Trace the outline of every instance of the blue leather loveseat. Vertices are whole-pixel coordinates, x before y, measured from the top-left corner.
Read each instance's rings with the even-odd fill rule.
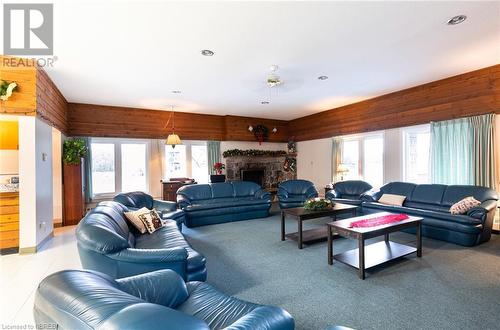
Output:
[[[361,206],[362,202],[361,198],[363,194],[367,192],[373,188],[370,184],[364,181],[358,180],[349,180],[337,182],[332,185],[332,189],[325,194],[325,198],[331,200],[335,202],[346,204],[357,205]]]
[[[277,196],[279,201],[279,205],[281,209],[299,207],[303,206],[304,202],[308,199],[318,197],[318,192],[312,182],[307,180],[298,179],[294,180],[288,180],[283,182],[279,184]]]
[[[474,246],[490,239],[493,220],[497,205],[498,196],[497,192],[491,189],[477,186],[426,184],[417,185],[412,183],[392,182],[383,186],[377,191],[369,192],[362,196],[363,201],[362,208],[364,214],[386,211],[402,213],[423,217],[422,230],[423,235],[429,237],[454,243],[465,246]],[[472,196],[483,204],[472,209],[464,215],[453,215],[448,211],[453,204],[468,196]],[[385,205],[377,202],[383,193],[407,196],[402,206]]]
[[[96,270],[115,278],[125,277],[161,269],[171,269],[175,271],[185,279],[191,281],[202,281],[206,280],[207,273],[204,256],[193,249],[185,239],[173,220],[164,220],[164,226],[151,234],[147,233],[142,234],[127,222],[124,215],[128,207],[116,202],[108,201],[99,204],[80,221],[76,231],[78,251],[82,265],[85,269]]]
[[[195,330],[216,329],[239,330],[294,330],[294,321],[288,312],[278,307],[261,305],[240,300],[220,292],[204,282],[186,282],[172,270],[163,270],[115,280],[104,274],[85,270],[64,270],[48,276],[40,283],[36,292],[33,312],[36,323],[45,328],[56,329],[103,329],[158,330],[162,329],[177,330]]]
[[[114,197],[114,201],[118,202],[126,206],[130,210],[137,210],[143,207],[150,209],[154,209],[161,215],[162,219],[170,219],[176,221],[179,229],[182,229],[182,223],[184,223],[185,218],[183,210],[177,209],[177,203],[169,201],[165,201],[153,199],[153,197],[143,192],[138,191],[134,192],[120,193]]]
[[[257,218],[268,217],[271,204],[270,194],[264,190],[256,183],[244,181],[234,181],[232,182],[188,185],[180,188],[177,192],[177,200],[179,205],[185,213],[186,217],[185,223],[187,227],[192,227]]]

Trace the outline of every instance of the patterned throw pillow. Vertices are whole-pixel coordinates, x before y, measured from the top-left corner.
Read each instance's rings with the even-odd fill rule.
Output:
[[[465,198],[454,204],[450,207],[450,213],[455,215],[460,214],[464,214],[474,207],[475,207],[481,204],[481,202],[475,199],[475,198],[471,196]]]
[[[139,210],[126,212],[124,213],[125,217],[129,220],[134,227],[138,229],[138,231],[142,234],[146,233],[147,229],[143,222],[139,217],[142,214],[148,213],[151,211],[145,207],[144,207],[140,209]]]
[[[139,215],[139,218],[143,223],[149,233],[150,234],[154,232],[163,226],[162,220],[155,209],[148,211],[148,213],[144,213]]]

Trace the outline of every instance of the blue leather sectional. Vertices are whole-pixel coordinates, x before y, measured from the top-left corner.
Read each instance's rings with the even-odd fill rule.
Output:
[[[279,185],[277,194],[280,208],[282,209],[299,207],[303,206],[304,202],[308,199],[318,197],[318,192],[314,185],[311,181],[298,179],[296,180],[288,180],[283,182]]]
[[[151,234],[142,234],[131,225],[129,225],[123,214],[129,209],[121,203],[108,201],[100,203],[81,220],[76,231],[78,249],[82,265],[86,269],[95,270],[106,274],[114,278],[125,277],[162,269],[172,269],[185,279],[189,281],[206,281],[207,272],[205,264],[206,260],[204,256],[193,249],[185,239],[179,229],[176,221],[166,219],[164,226]]]
[[[364,181],[356,180],[349,180],[345,181],[341,181],[333,184],[332,189],[325,194],[325,198],[331,200],[335,202],[341,203],[361,206],[362,202],[361,198],[363,194],[367,192],[373,188],[371,185]]]
[[[277,307],[254,304],[223,294],[204,282],[186,282],[172,270],[162,270],[117,280],[101,273],[84,270],[64,270],[48,276],[40,284],[35,294],[34,315],[36,323],[58,329],[99,329],[196,330],[215,329],[238,330],[294,330],[294,320],[287,311]]]
[[[427,184],[416,184],[400,182],[392,182],[383,186],[377,191],[368,192],[362,196],[362,211],[366,214],[384,211],[397,212],[423,217],[422,232],[425,236],[466,246],[474,246],[490,239],[493,220],[497,205],[498,193],[492,189],[476,186]],[[464,215],[453,215],[448,211],[453,204],[468,196],[472,196],[483,204],[472,209]],[[401,207],[381,204],[377,201],[384,193],[388,194],[405,195],[406,199]]]
[[[162,219],[166,219],[175,220],[180,230],[182,229],[182,224],[185,220],[184,214],[183,210],[177,209],[177,203],[174,202],[158,200],[154,199],[149,195],[143,192],[138,191],[136,192],[120,193],[114,197],[114,201],[115,201],[124,205],[130,210],[137,210],[143,207],[150,209],[155,209],[161,215]]]
[[[192,227],[250,219],[268,217],[271,204],[270,194],[264,190],[256,183],[243,181],[235,181],[233,182],[189,185],[181,187],[177,192],[177,200],[179,205],[185,213],[185,223],[187,227]]]

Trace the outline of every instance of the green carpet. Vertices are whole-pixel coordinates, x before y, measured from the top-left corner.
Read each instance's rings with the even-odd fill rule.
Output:
[[[367,272],[366,281],[359,280],[355,269],[341,263],[327,264],[326,242],[313,244],[300,251],[294,241],[280,241],[280,223],[278,214],[274,213],[272,217],[267,218],[207,226],[183,230],[194,247],[207,257],[208,282],[228,294],[257,303],[276,305],[285,309],[294,317],[297,329],[323,329],[329,325],[343,325],[358,329],[500,329],[500,237],[495,234],[489,242],[473,248],[466,248],[445,242],[423,238],[423,257],[419,259],[414,255]],[[355,248],[356,240],[339,239],[334,242],[335,253]],[[415,244],[415,236],[398,232],[391,237],[395,242]],[[296,221],[287,219],[287,232],[296,231]],[[326,221],[322,219],[311,222],[312,227]]]

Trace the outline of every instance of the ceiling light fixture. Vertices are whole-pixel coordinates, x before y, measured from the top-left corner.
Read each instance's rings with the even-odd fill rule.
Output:
[[[467,19],[467,16],[465,15],[458,15],[453,17],[447,21],[447,25],[455,25],[459,24],[463,22]]]
[[[206,49],[205,49],[201,51],[201,54],[204,56],[213,56],[215,53],[213,51]]]
[[[322,75],[317,78],[320,80],[327,80],[329,77],[325,75]]]
[[[173,122],[172,127],[172,133],[168,135],[166,142],[166,145],[171,145],[173,150],[177,144],[178,145],[182,144],[182,142],[180,138],[176,133],[175,135],[175,120],[174,109],[172,105],[171,108],[171,114],[166,126],[168,127],[168,124],[170,120],[171,117]]]
[[[261,104],[266,105],[270,103],[269,101],[261,101]]]

